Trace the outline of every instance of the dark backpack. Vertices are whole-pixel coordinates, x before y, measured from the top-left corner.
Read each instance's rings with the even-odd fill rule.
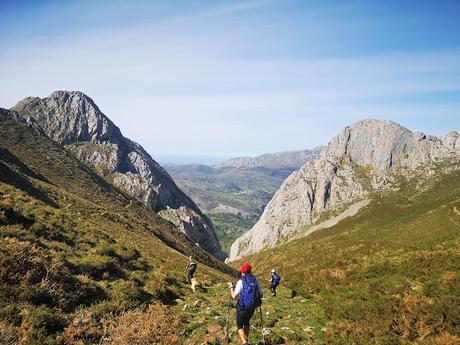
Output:
[[[247,310],[254,309],[260,306],[262,303],[260,292],[255,278],[252,274],[248,274],[241,278],[243,284],[243,288],[237,305],[238,309]]]
[[[276,273],[272,275],[272,286],[278,286],[280,283],[281,277],[277,274]]]

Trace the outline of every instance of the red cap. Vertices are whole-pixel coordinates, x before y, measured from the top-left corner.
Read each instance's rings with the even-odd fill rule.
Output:
[[[246,274],[251,272],[252,266],[248,263],[243,263],[240,268],[240,273],[242,273]]]

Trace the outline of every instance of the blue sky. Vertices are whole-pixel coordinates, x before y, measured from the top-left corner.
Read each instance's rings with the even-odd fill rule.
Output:
[[[45,97],[55,90],[81,90],[94,99],[104,113],[117,124],[125,135],[139,142],[158,160],[206,160],[314,147],[326,143],[346,125],[364,118],[391,119],[411,129],[438,135],[460,128],[460,1],[278,1],[274,0],[232,1],[0,1],[0,45],[0,106],[9,107],[26,96]]]

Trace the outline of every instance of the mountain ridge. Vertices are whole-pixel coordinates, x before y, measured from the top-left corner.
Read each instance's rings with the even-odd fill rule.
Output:
[[[181,332],[183,326],[172,306],[193,293],[185,281],[183,271],[191,254],[200,266],[196,276],[204,286],[231,279],[227,274],[237,274],[229,266],[189,240],[181,230],[113,185],[63,147],[51,139],[38,128],[26,122],[16,112],[0,109],[0,344],[48,344],[107,343],[106,339],[115,336],[113,332],[125,332],[124,326],[136,328],[138,323],[146,331],[139,333],[128,343],[144,343],[148,338],[150,343],[183,344]],[[119,328],[116,324],[125,313],[133,313],[137,316]],[[155,330],[159,328],[167,330],[166,334]],[[110,323],[111,331],[106,327]]]
[[[119,128],[105,115],[101,111],[92,99],[80,91],[56,91],[46,98],[29,97],[19,102],[11,109],[17,111],[24,119],[39,126],[50,138],[64,146],[81,160],[94,167],[97,172],[119,188],[125,191],[135,199],[140,201],[180,228],[191,240],[221,259],[226,258],[215,236],[212,223],[188,196],[180,190],[164,168],[159,165],[140,145],[123,136]]]
[[[316,159],[308,162],[300,169],[288,177],[269,203],[255,226],[231,245],[230,259],[234,260],[267,247],[273,246],[282,238],[289,238],[301,227],[312,224],[326,211],[334,211],[352,202],[362,199],[372,190],[377,190],[388,186],[396,170],[407,176],[415,169],[420,168],[426,169],[429,177],[431,165],[460,153],[460,132],[453,131],[439,138],[419,132],[413,132],[392,121],[382,120],[363,120],[346,127],[328,143]]]
[[[307,161],[317,156],[324,146],[319,146],[312,149],[280,151],[281,152],[267,153],[255,156],[247,156],[235,157],[231,159],[212,165],[216,167],[224,167],[228,166],[239,167],[265,167],[270,168],[285,167],[300,168]]]

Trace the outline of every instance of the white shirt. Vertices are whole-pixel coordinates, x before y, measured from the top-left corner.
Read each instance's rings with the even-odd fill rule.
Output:
[[[234,292],[237,296],[242,292],[243,288],[243,283],[242,279],[239,279],[235,287]],[[262,298],[263,294],[262,289],[261,290],[260,285],[256,278],[256,284],[259,290],[260,295]]]

